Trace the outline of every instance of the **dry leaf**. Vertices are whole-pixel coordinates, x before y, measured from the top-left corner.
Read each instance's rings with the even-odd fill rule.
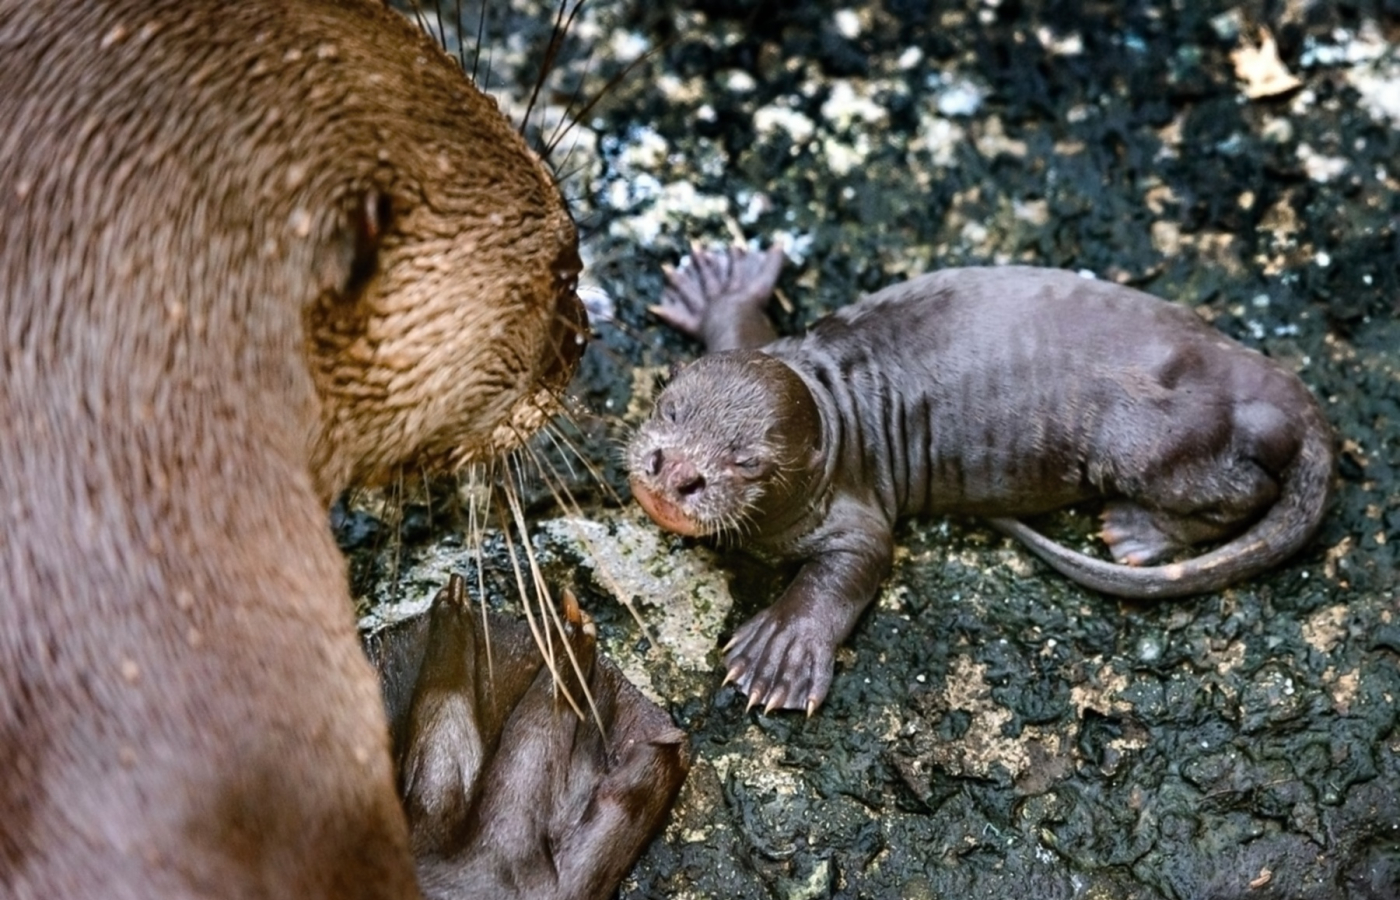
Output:
[[[1242,46],[1231,53],[1236,75],[1244,84],[1244,94],[1251,99],[1267,98],[1288,92],[1300,86],[1302,81],[1290,73],[1279,57],[1275,40],[1269,30],[1261,28],[1259,47]]]

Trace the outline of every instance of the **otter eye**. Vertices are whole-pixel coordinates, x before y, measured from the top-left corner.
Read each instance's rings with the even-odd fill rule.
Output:
[[[658,411],[661,417],[666,421],[670,423],[675,423],[677,419],[677,405],[674,400],[669,398],[663,398],[659,405]]]
[[[394,214],[392,197],[386,192],[372,189],[349,202],[344,219],[345,252],[343,276],[337,295],[349,304],[357,301],[378,271],[380,250],[385,232],[391,227]]]
[[[578,278],[583,266],[576,244],[571,241],[565,241],[556,258],[552,267],[555,280],[556,292],[563,294],[573,294],[577,292]]]
[[[757,456],[746,456],[735,459],[734,463],[737,467],[750,472],[757,471],[761,465],[761,459]]]

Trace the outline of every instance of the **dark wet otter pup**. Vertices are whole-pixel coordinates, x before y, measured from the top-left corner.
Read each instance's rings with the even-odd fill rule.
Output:
[[[920,512],[983,515],[1072,579],[1091,588],[1130,598],[1172,597],[1213,590],[1273,566],[1300,548],[1315,531],[1329,496],[1333,462],[1331,431],[1315,399],[1294,373],[1210,328],[1192,311],[1125,287],[1055,270],[1021,267],[949,269],[889,287],[816,323],[804,337],[778,339],[761,311],[781,267],[781,253],[712,255],[696,251],[692,266],[673,274],[658,316],[704,340],[712,354],[680,369],[627,449],[633,490],[640,504],[661,526],[683,534],[720,536],[767,555],[806,561],[777,602],[740,627],[725,650],[729,674],[757,705],[813,711],[828,692],[836,649],[875,595],[891,564],[895,519]],[[1103,535],[1117,562],[1100,561],[1061,547],[1015,520],[1090,498],[1106,498]],[[1198,542],[1227,540],[1227,544],[1182,562],[1159,562]]]
[[[685,770],[675,728],[640,711],[641,697],[597,680],[608,741],[597,740],[523,665],[499,665],[506,687],[482,675],[466,639],[428,655],[416,684],[425,705],[447,693],[447,709],[410,732],[403,759],[434,762],[408,786],[408,822],[399,801],[379,683],[358,642],[345,568],[326,523],[329,500],[349,482],[372,483],[403,467],[437,469],[506,451],[545,417],[580,358],[582,318],[576,233],[550,172],[452,59],[394,12],[369,0],[0,0],[0,606],[0,896],[22,900],[151,900],[155,898],[417,898],[414,850],[423,850],[425,887],[482,896],[593,897],[641,851]],[[532,641],[506,638],[498,657],[534,654]]]

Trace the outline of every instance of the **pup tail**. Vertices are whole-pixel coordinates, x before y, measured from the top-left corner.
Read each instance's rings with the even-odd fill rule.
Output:
[[[995,529],[1022,542],[1052,568],[1087,588],[1130,599],[1165,599],[1215,591],[1231,583],[1257,575],[1293,555],[1314,535],[1329,501],[1335,463],[1330,429],[1318,408],[1311,404],[1299,452],[1285,477],[1278,501],[1258,520],[1239,536],[1207,553],[1175,563],[1137,567],[1100,560],[1059,545],[1018,520],[998,517],[989,521]]]

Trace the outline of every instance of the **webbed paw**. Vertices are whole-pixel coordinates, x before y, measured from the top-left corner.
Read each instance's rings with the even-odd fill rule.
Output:
[[[1180,547],[1179,543],[1160,529],[1154,521],[1152,512],[1136,504],[1124,501],[1116,501],[1106,504],[1101,516],[1103,524],[1100,534],[1107,545],[1115,561],[1121,564],[1133,566],[1151,565],[1174,554]]]
[[[748,309],[760,311],[773,291],[784,261],[783,249],[776,245],[765,252],[754,252],[740,246],[713,252],[693,244],[689,259],[677,268],[667,267],[665,271],[666,286],[660,303],[650,307],[649,311],[671,327],[695,337],[702,336],[707,316],[732,316],[736,311]]]
[[[760,704],[766,713],[776,709],[804,710],[809,717],[824,701],[833,679],[837,642],[815,617],[789,614],[775,605],[757,614],[738,629],[725,647],[726,683],[734,683],[748,698],[749,709]]]
[[[464,582],[455,574],[427,615],[370,639],[369,654],[380,670],[395,751],[401,770],[403,800],[422,886],[426,897],[486,896],[561,899],[609,896],[660,826],[687,773],[688,749],[685,736],[659,707],[644,698],[597,650],[593,625],[570,601],[565,603],[566,635],[553,635],[553,675],[523,624],[492,614],[487,637],[478,612],[466,604]],[[565,692],[583,708],[581,718],[566,700]]]

